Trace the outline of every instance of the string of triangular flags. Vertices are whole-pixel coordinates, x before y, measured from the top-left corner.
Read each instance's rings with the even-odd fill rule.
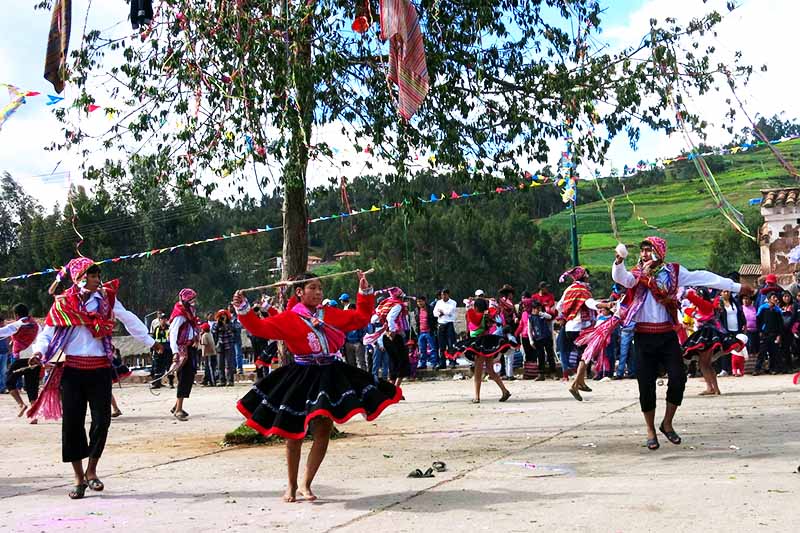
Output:
[[[432,193],[428,196],[379,205],[373,205],[368,208],[354,209],[349,212],[335,213],[310,219],[309,224],[332,220],[408,207],[418,202],[422,204],[432,204],[484,196],[524,191],[550,183],[557,185],[557,182],[547,177],[526,173],[526,181],[514,186],[497,187],[493,190],[485,192],[479,191],[459,193],[453,190],[448,194],[440,194]],[[281,229],[282,226],[267,226],[266,227],[231,233],[194,241],[118,256],[97,261],[96,264],[100,265],[136,259],[149,258],[154,256],[173,252],[177,250],[241,237],[256,235]],[[0,278],[0,283],[27,279],[33,277],[57,273],[62,267],[52,267],[33,272]]]

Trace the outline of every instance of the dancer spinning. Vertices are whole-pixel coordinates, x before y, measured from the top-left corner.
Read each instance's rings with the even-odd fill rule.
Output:
[[[14,306],[13,311],[16,321],[0,329],[0,339],[10,337],[12,342],[11,347],[13,362],[7,372],[5,386],[11,396],[16,402],[19,408],[18,417],[23,416],[28,407],[23,401],[18,389],[20,378],[24,379],[24,387],[29,401],[32,405],[38,398],[40,375],[41,368],[37,365],[31,365],[28,358],[21,358],[21,353],[29,347],[36,338],[40,327],[29,315],[28,307],[21,303]],[[30,422],[36,424],[35,419]]]
[[[345,341],[345,332],[366,327],[370,319],[374,305],[373,290],[363,273],[359,271],[359,291],[355,310],[343,310],[331,307],[321,307],[323,289],[319,279],[311,273],[300,274],[293,282],[293,293],[284,312],[272,317],[261,318],[251,311],[249,304],[241,290],[234,295],[233,302],[242,324],[252,335],[282,341],[294,355],[294,362],[275,370],[259,381],[238,403],[237,408],[247,419],[245,424],[265,435],[278,435],[286,438],[286,452],[288,472],[288,486],[284,495],[284,502],[296,502],[298,490],[298,473],[302,444],[312,420],[313,445],[309,454],[300,495],[311,501],[317,498],[310,487],[326,453],[333,422],[343,423],[360,412],[370,421],[378,417],[385,408],[400,401],[402,393],[400,389],[334,357]]]
[[[507,341],[500,326],[495,323],[499,319],[497,306],[490,308],[489,303],[485,298],[479,297],[473,300],[472,306],[467,312],[466,316],[469,338],[463,341],[457,342],[452,351],[447,353],[447,358],[456,358],[462,355],[474,363],[474,396],[472,403],[476,404],[480,403],[480,395],[484,368],[488,374],[490,379],[496,383],[500,389],[502,394],[499,402],[506,402],[511,395],[494,368],[494,359],[513,346]]]
[[[648,237],[640,243],[640,260],[631,273],[626,270],[624,263],[628,250],[622,245],[618,246],[612,270],[613,280],[628,289],[625,299],[626,308],[623,312],[622,320],[623,326],[635,324],[634,344],[637,358],[637,375],[640,405],[647,427],[647,449],[658,450],[659,444],[654,423],[656,402],[656,382],[661,367],[665,368],[669,378],[666,396],[667,406],[659,429],[672,444],[681,444],[681,437],[674,431],[673,420],[678,407],[682,403],[686,380],[676,329],[679,325],[677,316],[678,302],[676,295],[680,286],[708,287],[739,293],[749,291],[748,287],[706,271],[689,271],[677,263],[664,263],[668,245],[664,239],[657,237]]]
[[[685,296],[694,306],[694,316],[696,323],[696,331],[690,335],[682,347],[684,359],[691,360],[696,358],[706,384],[706,390],[698,394],[702,396],[721,395],[717,380],[717,375],[712,365],[715,360],[725,354],[742,349],[745,344],[735,336],[735,333],[730,333],[722,330],[717,315],[720,300],[719,296],[712,298],[710,291],[706,289],[701,289],[697,292],[690,289]]]
[[[91,259],[80,257],[70,261],[50,288],[51,295],[67,271],[75,284],[56,298],[46,318],[46,326],[39,334],[33,346],[34,355],[30,364],[47,364],[61,351],[66,357],[65,362],[52,370],[40,397],[27,414],[33,418],[40,413],[47,418],[58,418],[63,410],[62,431],[62,461],[72,463],[76,484],[68,496],[73,499],[83,498],[87,488],[102,492],[104,485],[97,476],[96,469],[105,445],[111,418],[112,362],[114,355],[111,337],[116,320],[120,320],[131,335],[148,347],[157,345],[149,335],[147,327],[116,298],[120,280],[101,283],[100,268]],[[84,425],[87,403],[91,413],[91,423],[88,442]],[[89,458],[87,466],[84,471],[83,460]]]
[[[599,302],[593,299],[589,282],[589,273],[585,268],[578,266],[564,272],[558,280],[563,283],[565,279],[569,277],[573,279],[573,283],[566,289],[556,306],[556,308],[566,321],[564,325],[564,345],[562,357],[562,367],[567,360],[574,347],[577,351],[580,359],[575,377],[569,391],[576,400],[583,401],[580,391],[591,392],[591,388],[586,385],[585,380],[588,368],[588,362],[583,357],[584,347],[576,345],[575,342],[583,331],[591,327],[594,321],[596,311],[601,308],[610,308],[610,304]],[[562,368],[564,377],[568,377],[568,372],[566,368]]]

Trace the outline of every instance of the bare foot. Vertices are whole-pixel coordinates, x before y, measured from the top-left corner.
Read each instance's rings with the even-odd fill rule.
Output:
[[[305,500],[309,501],[313,501],[317,500],[317,496],[313,493],[310,487],[305,487],[301,489],[300,488],[299,493]]]
[[[283,501],[289,503],[294,502],[296,501],[296,497],[297,487],[293,487],[289,486],[286,490],[283,496]]]
[[[698,396],[707,396],[716,395],[715,391],[711,390],[705,390],[698,394]]]
[[[22,417],[25,413],[28,407],[24,404],[20,404],[20,409],[18,413],[18,417]]]

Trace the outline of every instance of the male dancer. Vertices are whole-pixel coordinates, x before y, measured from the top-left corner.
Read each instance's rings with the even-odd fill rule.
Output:
[[[31,366],[29,358],[21,358],[20,354],[30,346],[36,338],[39,328],[38,324],[29,317],[29,311],[26,305],[20,303],[14,306],[13,311],[16,321],[0,329],[0,339],[10,336],[13,361],[6,375],[5,387],[17,403],[19,407],[18,416],[22,416],[27,410],[27,406],[22,399],[18,389],[20,378],[24,379],[24,386],[29,402],[34,403],[38,397],[40,366]]]
[[[659,429],[672,444],[681,444],[681,438],[674,430],[673,419],[678,407],[682,402],[686,381],[681,348],[676,331],[678,326],[677,311],[679,307],[677,292],[679,287],[707,287],[739,293],[753,292],[749,287],[706,271],[690,271],[677,263],[664,263],[668,245],[664,239],[657,237],[648,237],[640,243],[640,259],[636,267],[629,273],[623,264],[628,251],[622,246],[618,248],[612,271],[612,279],[628,289],[624,302],[625,308],[621,315],[623,327],[635,323],[634,343],[637,365],[637,375],[640,405],[647,427],[647,447],[651,450],[659,449],[659,444],[654,423],[656,402],[656,383],[660,367],[664,367],[668,373],[667,407]]]
[[[120,280],[101,283],[100,268],[90,259],[82,257],[71,260],[59,274],[49,291],[52,295],[63,278],[68,272],[74,285],[56,297],[46,319],[46,325],[34,342],[31,365],[48,364],[59,352],[65,355],[64,363],[53,369],[41,397],[29,411],[28,416],[34,419],[40,411],[44,416],[58,417],[63,411],[62,430],[62,461],[72,463],[76,484],[68,494],[71,499],[83,499],[86,490],[103,491],[104,485],[97,475],[96,469],[105,445],[111,418],[112,372],[111,364],[114,354],[111,338],[116,320],[120,320],[130,334],[149,348],[157,343],[148,335],[148,328],[116,298]],[[87,404],[92,415],[88,441],[85,429],[85,420]],[[83,459],[88,457],[88,463],[84,471]]]

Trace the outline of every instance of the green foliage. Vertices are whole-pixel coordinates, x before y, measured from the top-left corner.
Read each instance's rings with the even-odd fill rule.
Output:
[[[624,180],[638,215],[662,231],[649,228],[633,214],[633,207],[624,196],[605,195],[610,200],[615,197],[614,212],[622,240],[629,245],[636,245],[645,235],[660,234],[668,240],[670,249],[669,256],[690,268],[710,268],[717,272],[725,273],[738,269],[741,264],[759,262],[758,245],[734,231],[730,225],[718,212],[704,184],[696,173],[689,179],[677,165],[669,165],[663,183],[633,191]],[[724,157],[729,163],[727,171],[714,175],[727,198],[743,213],[752,235],[757,236],[757,225],[761,219],[758,206],[749,206],[749,199],[760,197],[760,189],[774,187],[796,185],[795,180],[787,176],[784,170],[766,147]],[[616,241],[612,238],[607,205],[601,201],[584,202],[585,194],[581,192],[578,214],[581,262],[597,273],[609,270]],[[569,226],[568,214],[560,213],[539,222],[544,230],[559,228],[565,231]],[[779,149],[790,162],[800,160],[800,139],[779,144]],[[594,191],[594,186],[581,181],[581,191]]]

